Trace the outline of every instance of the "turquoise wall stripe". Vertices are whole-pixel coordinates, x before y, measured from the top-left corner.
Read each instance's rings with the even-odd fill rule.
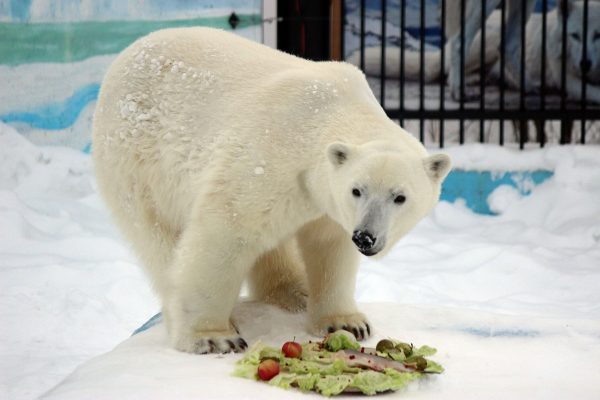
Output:
[[[520,171],[505,172],[453,170],[446,178],[443,185],[441,199],[450,202],[454,202],[459,199],[463,199],[466,203],[466,206],[473,211],[480,214],[495,215],[489,207],[487,200],[489,195],[498,187],[502,185],[508,185],[517,189],[523,195],[529,195],[532,187],[541,183],[553,176],[553,172],[548,170]]]
[[[0,64],[15,65],[46,62],[63,63],[80,61],[97,55],[116,54],[140,37],[157,30],[166,28],[203,26],[231,30],[228,21],[229,15],[191,19],[171,20],[135,21],[96,21],[61,23],[36,23],[0,22]],[[241,29],[255,25],[258,33],[260,28],[261,16],[256,14],[239,14],[240,22],[236,29]]]
[[[0,120],[6,123],[17,122],[29,124],[33,128],[52,130],[57,130],[64,129],[72,125],[77,119],[83,109],[91,102],[96,100],[98,96],[100,85],[96,83],[85,86],[78,90],[69,98],[63,102],[51,104],[29,111],[23,111],[11,112],[0,116]]]

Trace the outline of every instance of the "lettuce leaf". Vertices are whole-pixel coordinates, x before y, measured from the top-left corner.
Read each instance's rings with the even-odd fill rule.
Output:
[[[346,331],[342,330],[338,330],[328,335],[324,341],[324,344],[328,351],[336,352],[340,350],[348,349],[357,350],[361,347],[352,334]]]
[[[268,358],[277,360],[281,360],[284,356],[281,350],[270,347],[265,347],[261,349],[260,354],[260,360],[268,359]]]
[[[319,363],[312,361],[307,361],[296,359],[285,359],[284,362],[284,366],[288,368],[290,372],[298,374],[319,374],[329,366]]]
[[[434,348],[430,347],[426,345],[424,345],[418,348],[414,348],[411,357],[421,356],[424,357],[435,355],[438,351]]]
[[[354,378],[346,374],[341,375],[331,375],[325,376],[316,381],[316,388],[321,394],[325,396],[329,396],[336,395],[342,392],[350,385]]]
[[[395,391],[403,388],[411,382],[416,379],[422,376],[422,374],[418,372],[406,373],[397,371],[393,369],[385,369],[384,374],[392,379],[392,385],[389,389]]]
[[[352,382],[351,386],[358,389],[363,393],[367,395],[373,395],[379,392],[390,390],[392,378],[384,374],[378,372],[372,371],[366,371],[356,374]]]
[[[238,361],[238,364],[258,365],[260,362],[260,354],[262,350],[266,347],[264,343],[258,341],[247,350],[243,358]]]
[[[280,373],[275,376],[268,381],[268,385],[277,386],[284,389],[289,389],[292,384],[297,380],[298,376],[292,373]]]
[[[444,372],[444,368],[439,364],[431,360],[428,360],[427,358],[427,366],[424,371],[424,372],[433,373],[440,373]]]
[[[387,369],[382,373],[371,371],[366,371],[356,374],[350,386],[358,389],[363,393],[369,395],[373,395],[379,392],[383,392],[391,390],[398,390],[404,387],[413,380],[418,377],[419,373],[401,373],[392,369]]]
[[[257,368],[258,364],[254,365],[255,364],[248,364],[240,363],[238,364],[237,364],[234,370],[233,375],[239,377],[249,379],[258,379],[257,370]]]
[[[310,374],[308,375],[304,375],[298,376],[296,382],[300,390],[305,392],[307,391],[314,390],[317,382],[322,377],[318,374]]]

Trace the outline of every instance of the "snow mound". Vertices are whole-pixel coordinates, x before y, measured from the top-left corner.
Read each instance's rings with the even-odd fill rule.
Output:
[[[598,323],[584,320],[557,321],[540,318],[527,318],[446,308],[403,306],[395,304],[364,304],[361,308],[370,317],[375,329],[374,336],[365,343],[373,347],[382,338],[390,337],[418,344],[428,344],[438,349],[438,354],[431,358],[445,366],[446,372],[412,384],[398,395],[403,398],[470,399],[562,399],[566,398],[593,399],[600,391],[600,385],[594,365],[600,357],[600,339],[597,334]],[[284,391],[266,384],[232,376],[234,364],[242,355],[236,354],[198,356],[178,352],[169,347],[164,325],[160,324],[129,339],[107,354],[95,358],[79,367],[58,386],[41,398],[46,400],[55,399],[187,399],[303,399],[321,397],[313,393],[305,394],[295,390]],[[276,347],[293,338],[301,342],[318,339],[305,334],[305,314],[290,314],[269,305],[245,302],[238,305],[234,312],[234,318],[249,344],[259,340]],[[354,395],[340,397],[357,399]]]

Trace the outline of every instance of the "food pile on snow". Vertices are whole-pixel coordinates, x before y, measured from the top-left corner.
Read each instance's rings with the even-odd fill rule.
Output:
[[[411,344],[387,339],[381,340],[374,349],[361,347],[352,334],[346,331],[339,330],[325,337],[322,342],[310,342],[302,345],[295,342],[286,342],[281,350],[267,346],[260,342],[255,343],[237,364],[234,375],[251,379],[266,381],[271,385],[286,389],[296,387],[303,391],[314,391],[326,396],[336,395],[345,392],[358,392],[368,395],[373,395],[379,392],[394,391],[399,390],[415,379],[422,377],[424,373],[443,373],[442,366],[426,358],[436,353],[436,349],[426,346],[416,347]]]

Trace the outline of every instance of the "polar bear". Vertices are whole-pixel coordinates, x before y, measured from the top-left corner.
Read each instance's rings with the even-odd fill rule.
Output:
[[[140,39],[123,51],[109,68],[100,91],[93,126],[93,154],[99,189],[120,229],[133,246],[161,300],[169,337],[175,349],[193,353],[241,352],[248,346],[229,317],[246,277],[254,297],[295,311],[307,307],[310,331],[317,335],[343,327],[363,340],[373,332],[366,317],[358,311],[353,295],[360,254],[382,256],[434,207],[439,197],[441,183],[450,168],[450,158],[443,154],[429,155],[416,139],[385,116],[360,69],[342,62],[315,62],[304,60],[219,30],[204,28],[181,28],[158,31]]]

